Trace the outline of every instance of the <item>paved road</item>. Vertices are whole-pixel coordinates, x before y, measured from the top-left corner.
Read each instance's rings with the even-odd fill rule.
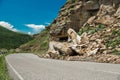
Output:
[[[61,61],[57,60],[45,59],[40,58],[35,55],[31,54],[25,54],[21,53],[23,54],[12,54],[7,56],[6,59],[9,71],[10,74],[13,80],[120,80],[120,65],[116,64],[107,64],[95,63],[89,62],[71,61]]]

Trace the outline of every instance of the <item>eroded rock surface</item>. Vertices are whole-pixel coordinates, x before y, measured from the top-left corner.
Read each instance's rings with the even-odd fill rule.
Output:
[[[55,53],[55,56],[58,58],[56,59],[74,60],[93,61],[101,62],[120,63],[120,56],[116,55],[112,55],[115,53],[116,54],[120,54],[120,19],[120,0],[76,0],[69,0],[61,9],[58,16],[49,27],[50,27],[50,45],[52,40],[54,50],[50,48],[47,54],[50,57],[52,53]],[[70,29],[74,30],[73,33],[70,30]],[[79,35],[77,34],[80,33]],[[63,55],[62,57],[60,56]],[[71,39],[71,43],[70,41]],[[54,40],[54,44],[53,42]],[[56,54],[57,52],[57,56]]]
[[[114,15],[118,17],[119,17],[119,11],[120,11],[118,7],[119,7],[120,0],[108,0],[110,1],[104,0],[69,0],[61,9],[58,16],[53,22],[50,26],[50,33],[52,37],[66,37],[67,35],[67,30],[70,28],[74,29],[77,33],[81,27],[86,23],[87,20],[88,22],[89,23],[99,23],[107,25],[112,25],[115,20],[116,19],[112,16]]]

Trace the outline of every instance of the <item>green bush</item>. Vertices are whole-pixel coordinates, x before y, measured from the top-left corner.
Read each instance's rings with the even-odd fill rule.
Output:
[[[111,47],[115,48],[116,46],[120,44],[120,29],[114,29],[116,30],[112,30],[112,33],[109,37],[109,39],[107,43],[106,44],[107,47]]]
[[[0,80],[10,80],[10,78],[9,78],[7,69],[5,59],[5,55],[1,55],[0,58]]]
[[[120,51],[116,50],[115,51],[114,49],[113,54],[117,55],[120,55]]]
[[[49,30],[45,29],[46,30],[41,31],[39,34],[35,35],[35,38],[27,43],[22,45],[21,44],[20,50],[21,48],[22,52],[27,52],[25,51],[29,52],[33,52],[37,54],[43,54],[48,50],[49,40]]]
[[[97,25],[96,27],[92,27],[88,25],[87,25],[79,30],[78,34],[80,35],[85,32],[87,32],[88,34],[88,32],[92,34],[94,34],[94,33],[104,29],[105,27],[105,25],[101,24]]]
[[[102,30],[106,27],[102,24],[99,24],[98,27],[94,28],[95,29],[91,30],[91,34],[93,34],[98,31]]]

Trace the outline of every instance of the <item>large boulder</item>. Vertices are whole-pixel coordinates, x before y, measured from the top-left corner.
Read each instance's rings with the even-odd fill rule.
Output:
[[[119,7],[114,15],[115,17],[120,18],[120,5]]]

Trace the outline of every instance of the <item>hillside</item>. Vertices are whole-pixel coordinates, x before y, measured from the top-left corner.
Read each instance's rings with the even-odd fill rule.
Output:
[[[115,63],[120,63],[120,18],[120,1],[118,0],[108,0],[110,1],[104,0],[67,0],[67,2],[62,6],[60,10],[57,18],[46,28],[49,29],[49,32],[45,33],[41,33],[37,36],[36,36],[35,40],[24,45],[22,45],[21,50],[23,50],[26,48],[31,51],[38,51],[38,53],[43,51],[41,47],[45,47],[46,51],[47,49],[49,50],[46,52],[42,52],[44,53],[42,54],[47,53],[41,57],[59,59],[69,60],[73,60],[92,61],[100,62]],[[70,29],[68,28],[72,28],[81,38],[81,40],[79,44],[75,44],[72,42],[68,42],[68,38],[69,34],[66,32]],[[46,41],[47,45],[42,45],[40,48],[41,43],[43,42]],[[45,36],[48,36],[49,35],[49,41],[48,38],[44,38]],[[48,49],[48,42],[50,46],[49,49]],[[44,37],[41,37],[40,35],[43,35],[44,34],[44,35]],[[36,46],[34,45],[37,43],[38,43]]]
[[[32,38],[32,37],[26,34],[24,34],[16,32],[11,31],[1,26],[0,27],[0,49],[3,48],[10,49],[14,49],[19,47],[20,45],[25,43],[33,39]]]
[[[36,35],[34,35],[34,39],[22,45],[21,45],[19,49],[23,52],[34,52],[39,54],[43,54],[46,53],[46,52],[48,49],[49,33],[49,30],[46,29],[44,30],[40,33]]]

